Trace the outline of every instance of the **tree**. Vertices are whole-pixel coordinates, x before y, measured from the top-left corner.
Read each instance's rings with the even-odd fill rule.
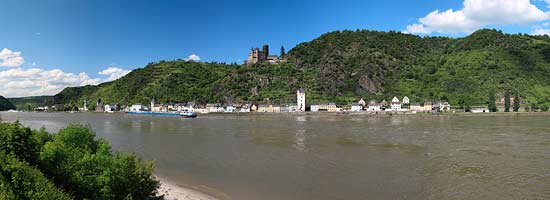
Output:
[[[39,149],[36,148],[38,142],[33,136],[33,134],[30,128],[24,127],[18,122],[13,123],[0,123],[0,151],[4,152],[8,155],[12,155],[20,159],[30,163],[36,163],[37,159],[38,159]]]
[[[504,97],[505,103],[505,111],[503,112],[510,112],[511,101],[510,97],[511,99],[511,95],[509,91],[506,91],[505,94],[505,99]]]
[[[144,163],[141,159],[133,154],[129,155],[118,153],[112,153],[111,147],[106,140],[95,140],[95,134],[89,126],[77,125],[73,124],[61,130],[54,136],[52,141],[46,143],[40,155],[40,160],[44,169],[45,173],[52,177],[56,184],[72,194],[77,199],[125,199],[129,197],[131,199],[156,199],[159,182],[153,178],[152,173],[154,166],[152,162],[148,162]]]
[[[281,46],[280,52],[280,56],[281,56],[285,55],[285,50],[284,46]]]
[[[490,112],[497,112],[496,101],[496,95],[494,90],[490,90],[489,95],[489,101],[488,108]]]
[[[514,95],[513,110],[514,112],[518,112],[520,107],[520,98],[517,92]]]
[[[113,199],[117,200],[130,199],[163,199],[158,194],[159,183],[152,175],[154,166],[152,162],[144,162],[134,154],[113,153],[110,146],[106,140],[95,140],[95,134],[89,126],[77,125],[70,125],[54,135],[48,134],[44,129],[32,130],[17,123],[0,123],[0,199],[72,199]]]
[[[540,107],[540,108],[542,112],[546,112],[550,109],[548,105],[545,104]]]
[[[36,168],[31,166],[26,162],[21,161],[13,155],[7,155],[0,151],[0,199],[46,199],[69,200],[71,199],[71,197],[58,188]]]
[[[536,112],[537,112],[538,108],[539,109],[538,105],[534,102],[532,102],[530,108],[531,111]]]

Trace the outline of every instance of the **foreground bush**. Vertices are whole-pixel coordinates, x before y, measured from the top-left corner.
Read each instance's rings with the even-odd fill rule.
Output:
[[[0,199],[34,199],[39,200],[46,199],[67,200],[71,199],[70,196],[61,191],[38,170],[30,166],[25,162],[19,161],[16,157],[9,155],[0,152]]]
[[[52,187],[56,190],[65,192],[64,197],[59,199],[69,198],[66,193],[77,199],[163,199],[156,194],[160,183],[153,178],[153,162],[144,163],[140,158],[133,154],[128,155],[120,153],[114,153],[106,140],[95,140],[95,134],[89,126],[77,125],[70,125],[52,136],[47,134],[44,130],[33,131],[17,123],[0,123],[0,152],[6,159],[2,163],[2,186],[0,199],[8,199],[12,196],[16,199],[32,199],[36,197],[23,196],[30,191],[44,191],[49,193],[51,190],[41,190],[40,188]],[[9,186],[13,179],[12,172],[20,172],[16,170],[23,170],[27,176],[20,175],[15,179],[26,187],[19,187],[14,182],[13,187],[4,187],[4,185]],[[35,184],[28,184],[42,179]],[[20,164],[11,164],[16,162]]]

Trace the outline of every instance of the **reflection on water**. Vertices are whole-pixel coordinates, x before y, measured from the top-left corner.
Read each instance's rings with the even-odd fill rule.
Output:
[[[195,119],[163,118],[115,114],[19,113],[0,113],[3,120],[13,121],[18,120],[35,128],[46,127],[48,131],[54,132],[70,123],[86,123],[91,125],[101,137],[110,141],[117,150],[134,152],[157,163],[157,173],[180,183],[205,185],[228,195],[233,199],[391,199],[550,199],[550,135],[549,116],[479,116],[475,117],[445,116],[378,116],[346,115],[336,116],[304,115],[205,115]]]

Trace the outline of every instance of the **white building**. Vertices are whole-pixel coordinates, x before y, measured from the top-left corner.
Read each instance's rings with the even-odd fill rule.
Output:
[[[368,105],[367,111],[379,111],[383,110],[381,108],[381,104],[377,103],[375,100],[371,100]]]
[[[131,112],[136,112],[143,111],[147,110],[144,108],[146,107],[140,104],[135,104],[131,106],[129,110]]]
[[[311,105],[310,108],[311,112],[318,112],[319,110],[319,105]]]
[[[363,106],[361,104],[357,103],[352,103],[351,110],[353,112],[361,112],[363,110]]]
[[[242,105],[239,111],[240,112],[245,112],[243,113],[251,112],[250,104],[246,104]]]
[[[116,109],[116,105],[112,105],[106,104],[104,106],[104,112],[113,113]]]
[[[410,104],[410,99],[406,96],[405,96],[402,101],[402,104]]]
[[[402,105],[400,101],[397,97],[395,97],[392,99],[391,106],[391,110],[398,111],[396,110],[401,110],[401,105]]]
[[[472,108],[471,111],[473,113],[488,113],[491,111],[487,108]]]
[[[364,107],[366,106],[366,103],[363,98],[361,98],[358,103]]]
[[[304,112],[306,109],[306,99],[305,92],[303,88],[299,88],[301,89],[297,90],[297,105],[298,107],[297,112]]]
[[[227,105],[224,111],[225,112],[235,112],[236,111],[235,107],[231,104]]]

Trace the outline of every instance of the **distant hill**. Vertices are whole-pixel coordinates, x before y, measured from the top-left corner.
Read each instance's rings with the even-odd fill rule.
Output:
[[[12,104],[16,106],[17,110],[27,110],[31,110],[37,107],[41,106],[52,105],[53,103],[53,96],[33,96],[29,97],[12,98],[8,98],[8,99]]]
[[[143,68],[138,69],[115,81],[95,86],[75,87],[67,88],[54,97],[55,102],[71,106],[81,105],[84,100],[95,102],[98,98],[107,103],[129,104],[136,103],[148,103],[153,96],[159,103],[195,101],[199,103],[232,101],[239,102],[268,100],[275,103],[290,103],[295,101],[295,90],[301,87],[306,89],[308,102],[335,102],[341,104],[348,104],[361,98],[382,100],[397,96],[409,96],[413,101],[440,100],[449,101],[453,106],[486,105],[489,91],[493,90],[500,94],[507,90],[521,95],[525,100],[538,105],[546,105],[550,103],[550,36],[532,36],[521,34],[510,35],[494,30],[480,30],[465,38],[423,37],[396,32],[360,31],[338,31],[325,34],[312,41],[300,44],[283,56],[289,62],[278,65],[261,64],[249,65],[188,62],[180,60],[152,63]]]
[[[16,109],[16,108],[12,103],[2,96],[0,96],[0,111],[4,111],[9,110]]]

